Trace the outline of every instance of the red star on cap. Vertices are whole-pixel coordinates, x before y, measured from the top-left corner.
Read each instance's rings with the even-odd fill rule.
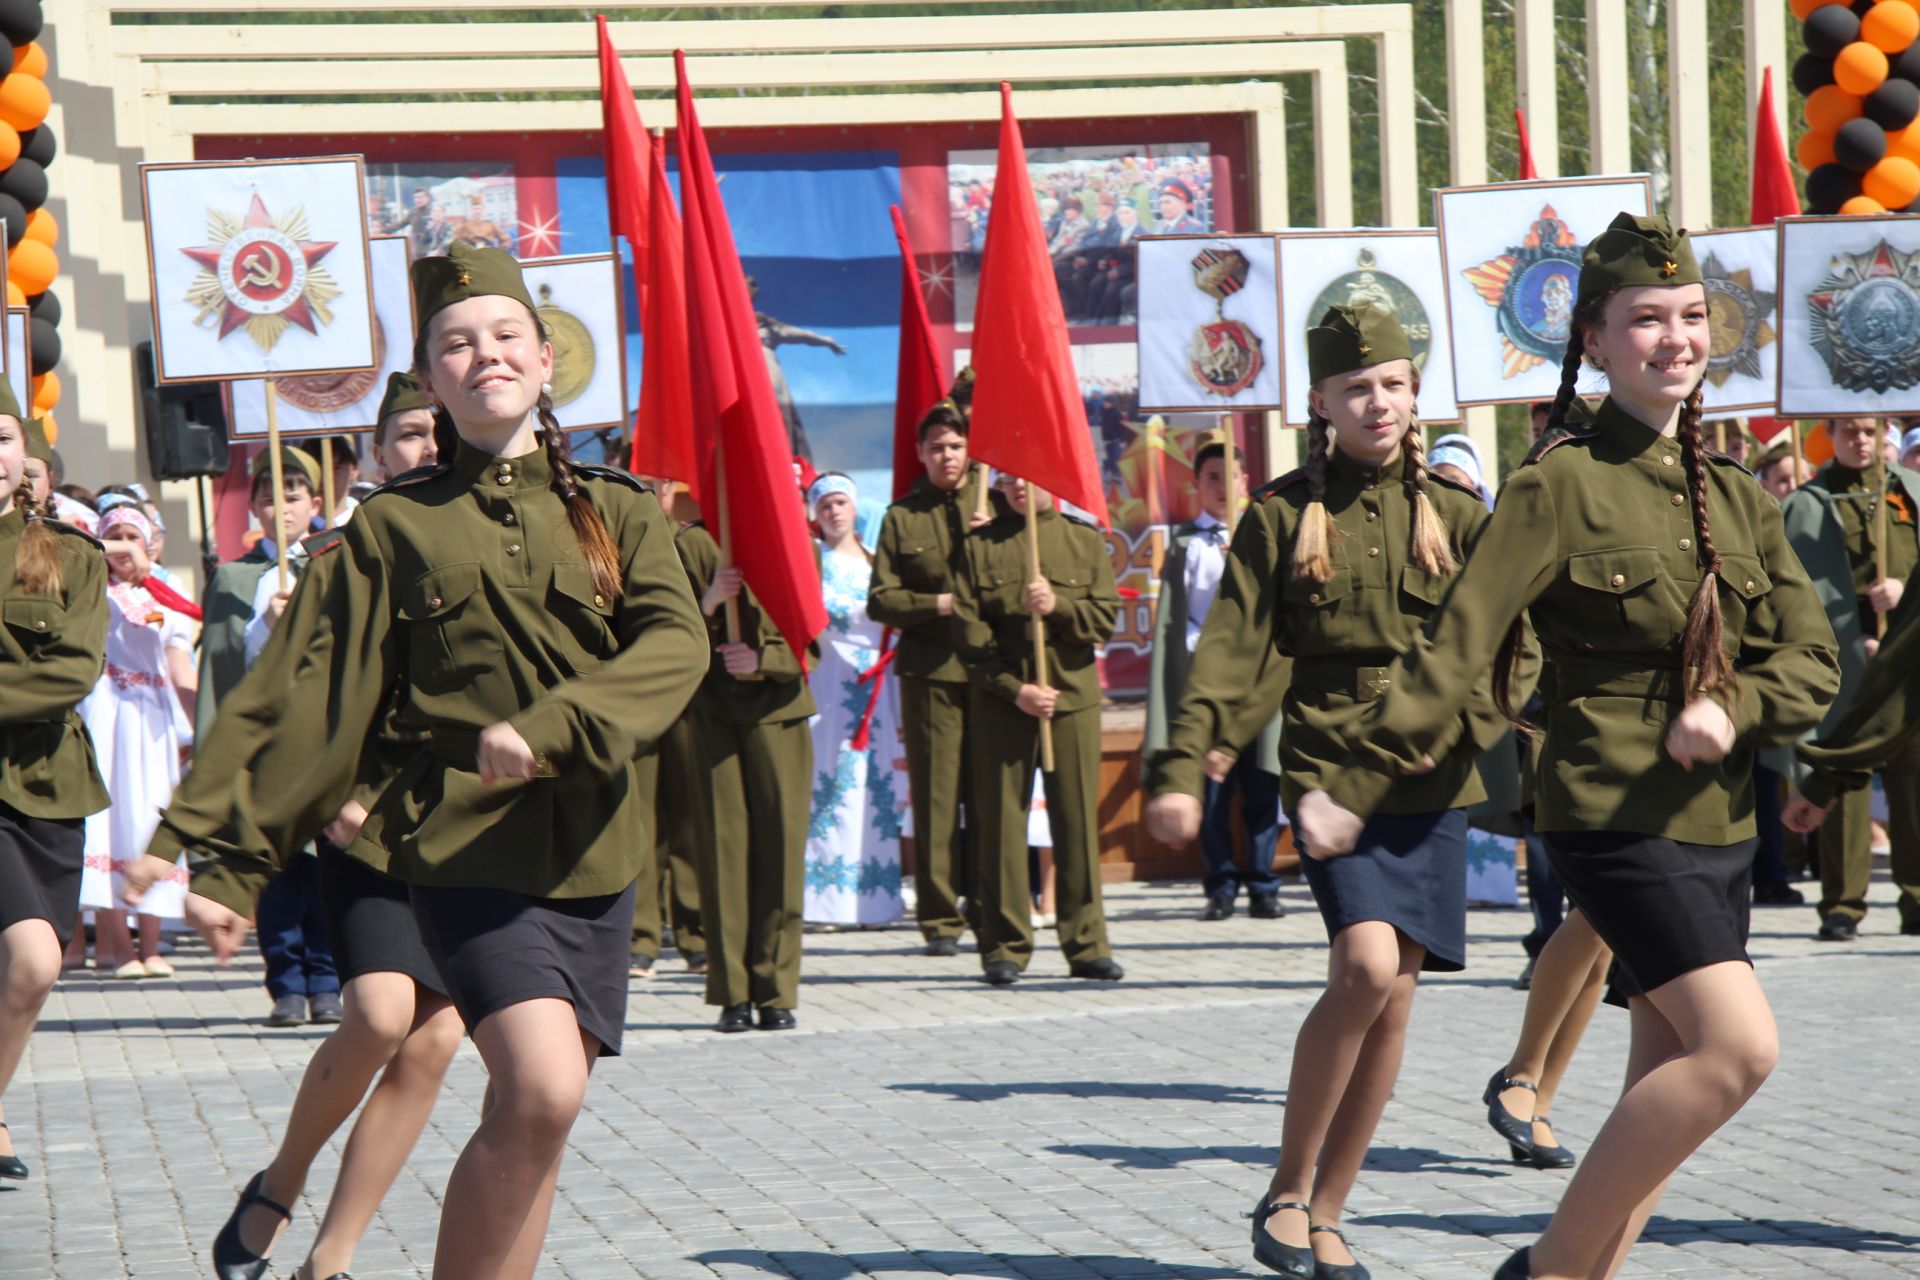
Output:
[[[307,299],[303,293],[279,313],[286,320],[316,334],[317,330]],[[224,245],[214,245],[192,248],[182,248],[182,252],[217,278]],[[223,338],[252,318],[249,313],[229,301],[223,313],[219,336]],[[259,195],[254,194],[242,230],[275,225]],[[309,269],[335,247],[337,242],[297,242]]]

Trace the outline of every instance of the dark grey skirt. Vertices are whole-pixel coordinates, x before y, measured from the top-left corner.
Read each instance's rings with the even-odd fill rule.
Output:
[[[406,884],[383,875],[327,840],[317,841],[321,892],[328,938],[341,982],[378,971],[404,974],[436,994],[446,995],[446,987],[423,941]]]
[[[79,899],[84,863],[83,819],[33,819],[0,801],[0,930],[30,919],[48,920],[62,948],[70,942],[79,919]]]
[[[568,899],[538,899],[499,889],[410,886],[410,898],[425,947],[469,1033],[486,1017],[512,1005],[534,999],[557,998],[573,1004],[578,1025],[601,1043],[600,1056],[619,1056],[628,999],[629,949],[635,885],[618,894]]]
[[[1302,857],[1302,866],[1330,939],[1343,928],[1366,921],[1384,921],[1426,949],[1423,971],[1454,972],[1466,967],[1465,900],[1468,819],[1465,810],[1453,809],[1434,813],[1403,815],[1375,815],[1368,819],[1352,853],[1327,860]]]

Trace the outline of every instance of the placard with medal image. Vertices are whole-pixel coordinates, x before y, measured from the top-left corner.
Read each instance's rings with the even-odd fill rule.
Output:
[[[372,371],[377,365],[364,186],[360,156],[332,156],[289,160],[147,164],[140,166],[158,381],[164,383]]]
[[[1220,412],[1279,408],[1280,403],[1279,306],[1272,235],[1173,235],[1137,238],[1137,344],[1139,367],[1139,409],[1154,412]]]
[[[1709,352],[1703,387],[1703,405],[1707,419],[1728,418],[1751,412],[1772,412],[1781,350],[1777,330],[1777,233],[1772,226],[1691,232],[1689,237],[1704,277],[1710,324]]]
[[[1920,214],[1866,217],[1791,217],[1778,220],[1780,353],[1777,404],[1780,417],[1878,416],[1920,412]]]
[[[1622,212],[1645,216],[1651,208],[1651,181],[1644,175],[1521,181],[1434,191],[1452,340],[1456,397],[1462,406],[1551,400],[1559,388],[1584,247]],[[1580,394],[1597,393],[1604,384],[1595,370],[1582,368]]]
[[[1395,315],[1407,333],[1420,383],[1417,410],[1422,423],[1435,424],[1458,421],[1438,233],[1428,229],[1345,229],[1326,231],[1283,231],[1277,234],[1282,340],[1283,418],[1288,427],[1305,427],[1308,422],[1308,394],[1311,388],[1306,335],[1331,306],[1370,303]]]
[[[282,436],[309,436],[373,431],[390,374],[412,368],[415,320],[409,274],[409,241],[404,235],[370,237],[377,367],[368,370],[287,377],[276,380],[278,428]],[[265,388],[260,380],[238,380],[229,384],[229,435],[238,438],[264,438],[267,434]]]
[[[623,292],[617,257],[608,254],[529,259],[522,262],[524,279],[553,347],[552,401],[556,418],[567,431],[625,427],[632,417],[627,398],[623,314]]]

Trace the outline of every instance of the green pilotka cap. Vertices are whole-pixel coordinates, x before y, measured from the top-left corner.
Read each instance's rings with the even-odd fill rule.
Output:
[[[446,255],[415,259],[410,269],[418,326],[423,331],[436,313],[455,303],[482,296],[504,296],[515,299],[532,311],[535,307],[525,283],[518,260],[501,249],[470,246],[456,240]]]
[[[26,455],[51,463],[52,447],[46,435],[43,419],[29,416],[22,411],[8,378],[0,377],[0,416],[11,416],[22,423],[26,444]]]
[[[376,420],[376,425],[384,424],[391,415],[417,409],[433,409],[419,378],[411,372],[397,371],[390,374]]]
[[[317,462],[310,454],[289,444],[282,444],[281,453],[283,481],[297,474],[306,480],[310,489],[317,494],[321,488],[321,479]],[[250,483],[257,483],[261,476],[269,474],[271,463],[270,450],[263,449],[252,459],[249,475]]]
[[[1641,216],[1623,212],[1584,251],[1579,279],[1577,306],[1625,286],[1677,286],[1703,283],[1703,276],[1685,229],[1674,230],[1666,216]]]
[[[1318,325],[1307,330],[1310,380],[1316,384],[1333,376],[1397,360],[1412,360],[1412,352],[1405,330],[1391,313],[1370,303],[1329,306]]]

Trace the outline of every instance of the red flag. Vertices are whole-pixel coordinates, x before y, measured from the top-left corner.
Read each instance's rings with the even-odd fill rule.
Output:
[[[827,622],[817,563],[795,479],[785,424],[773,391],[744,274],[726,216],[686,72],[684,51],[675,51],[679,122],[677,132],[682,190],[689,351],[695,355],[691,377],[694,430],[702,492],[723,541],[772,622],[801,657]]]
[[[889,207],[902,257],[903,270],[897,374],[893,463],[893,497],[901,498],[924,472],[917,453],[917,428],[919,420],[946,392],[940,372],[940,361],[918,275],[916,262],[900,206],[894,205]]]
[[[611,231],[627,238],[638,269],[648,246],[648,137],[641,124],[635,100],[610,34],[605,16],[597,15],[599,66],[603,119],[603,145]]]
[[[1532,180],[1539,176],[1532,156],[1530,139],[1523,112],[1516,107],[1514,114],[1517,131],[1519,155],[1519,180]]]
[[[1011,107],[1011,85],[1001,84],[1003,107],[993,201],[978,297],[971,363],[976,372],[969,451],[999,468],[1041,486],[1092,515],[1103,527],[1110,523],[1087,415],[1072,361],[1067,327],[1028,171],[1020,127]]]
[[[653,138],[650,149],[648,241],[651,247],[639,272],[643,344],[640,406],[632,441],[629,466],[637,474],[670,478],[684,483],[696,499],[700,496],[698,452],[695,444],[682,227],[665,174],[665,140]]]
[[[1778,217],[1798,215],[1801,209],[1774,105],[1771,66],[1765,70],[1758,106],[1752,152],[1752,170],[1750,222],[1755,225],[1770,225]]]
[[[1757,416],[1746,419],[1748,430],[1762,444],[1769,443],[1791,425],[1791,420],[1770,416]]]

